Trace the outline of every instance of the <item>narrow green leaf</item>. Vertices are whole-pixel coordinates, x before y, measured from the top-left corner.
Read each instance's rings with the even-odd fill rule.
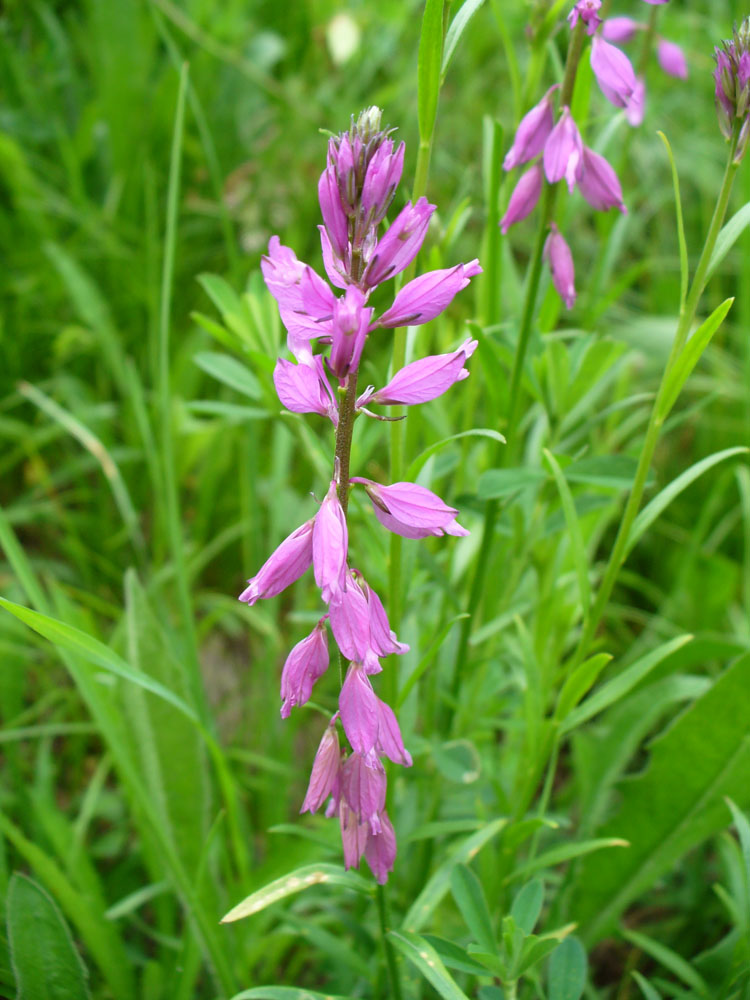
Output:
[[[441,76],[444,77],[454,51],[459,40],[470,20],[483,4],[485,0],[466,0],[456,14],[446,34],[441,71]]]
[[[673,183],[678,240],[680,263],[681,288],[680,297],[680,313],[686,300],[689,279],[688,266],[688,255],[685,234],[679,180],[676,164],[670,144],[665,134],[660,131],[656,131],[665,146],[670,163]]]
[[[512,881],[544,869],[554,867],[572,859],[605,849],[617,847],[630,847],[629,842],[618,837],[609,837],[607,838],[599,838],[562,845],[551,849],[516,867],[512,874],[507,877],[505,881]]]
[[[622,932],[623,937],[635,946],[647,954],[670,971],[689,987],[704,997],[710,996],[706,982],[699,974],[694,967],[677,953],[660,942],[642,933],[624,928]]]
[[[750,225],[750,202],[741,207],[729,221],[724,225],[719,234],[711,257],[706,280],[709,280],[718,266],[723,260],[731,248],[747,226]]]
[[[667,642],[637,660],[621,673],[606,683],[580,705],[569,713],[561,725],[561,732],[567,733],[602,710],[620,699],[638,683],[665,658],[691,641],[693,637],[689,635],[683,635]]]
[[[745,654],[725,670],[704,695],[699,698],[652,744],[651,759],[646,769],[622,784],[618,808],[600,834],[615,833],[632,843],[628,851],[589,856],[577,871],[570,910],[581,921],[583,940],[593,942],[608,931],[628,904],[651,886],[690,849],[726,825],[726,807],[722,797],[730,796],[741,808],[750,801],[750,748],[745,707],[750,686],[750,654]]]
[[[418,664],[406,680],[398,695],[396,710],[402,706],[412,689],[433,661],[434,657],[455,624],[469,617],[468,613],[461,613],[451,619],[442,626]]]
[[[193,359],[198,366],[204,371],[221,382],[255,400],[259,400],[262,396],[262,389],[256,377],[244,364],[233,357],[216,352],[199,352]]]
[[[590,612],[591,594],[588,573],[588,562],[582,533],[571,491],[559,464],[553,454],[545,448],[543,452],[544,457],[553,474],[558,489],[570,540],[571,549],[577,577],[583,618],[585,624],[588,620]]]
[[[193,710],[178,696],[163,685],[146,674],[133,669],[112,650],[92,636],[59,620],[14,603],[0,597],[0,605],[39,634],[57,646],[70,650],[110,672],[147,690],[170,703],[190,719],[197,721],[197,717]]]
[[[601,455],[585,458],[572,463],[564,469],[564,475],[569,482],[573,482],[613,489],[631,489],[637,468],[637,461],[632,457],[625,455]]]
[[[430,141],[435,124],[440,86],[443,40],[443,0],[426,0],[421,29],[418,58],[418,117],[420,141],[425,144]]]
[[[601,672],[612,660],[611,654],[599,653],[581,663],[565,681],[559,696],[555,714],[556,719],[561,720],[574,708],[591,688]]]
[[[637,971],[633,971],[631,974],[639,986],[645,1000],[662,1000],[661,994]]]
[[[470,430],[457,433],[441,440],[431,445],[417,456],[407,470],[407,477],[410,481],[415,479],[429,458],[450,443],[457,440],[468,437],[485,437],[502,444],[506,443],[503,435],[496,431],[484,428],[475,428]]]
[[[548,1000],[579,1000],[585,987],[587,975],[587,955],[582,943],[575,937],[568,937],[563,941],[551,957],[548,969]]]
[[[537,486],[548,478],[546,473],[543,469],[529,466],[512,468],[487,470],[480,478],[478,490],[479,500],[499,499],[531,486]]]
[[[745,873],[748,889],[750,889],[750,822],[744,814],[728,796],[725,801],[732,814],[733,820],[739,836],[741,851],[745,869]]]
[[[633,523],[628,539],[626,554],[630,552],[634,546],[645,532],[680,493],[714,466],[730,458],[749,453],[750,449],[746,447],[736,446],[713,454],[695,463],[681,474],[656,495],[640,512]]]
[[[405,930],[389,932],[388,937],[405,957],[418,969],[425,978],[445,1000],[468,1000],[467,996],[458,986],[448,972],[436,951],[423,937]]]
[[[316,885],[327,884],[336,885],[370,894],[374,891],[372,884],[355,873],[344,871],[340,866],[331,864],[320,864],[299,868],[275,880],[247,897],[228,912],[222,919],[222,923],[234,922],[260,911],[282,899]]]
[[[462,971],[474,975],[486,976],[486,968],[477,962],[473,961],[464,948],[450,941],[434,935],[427,934],[423,937],[433,946],[446,966],[457,971]]]
[[[481,829],[452,847],[448,859],[439,866],[409,909],[401,926],[406,930],[417,931],[423,926],[448,891],[452,868],[459,863],[467,863],[477,855],[484,845],[496,836],[508,823],[507,818],[499,818],[489,823]]]
[[[720,327],[735,299],[729,298],[720,304],[698,328],[685,345],[675,362],[665,384],[664,395],[659,408],[660,419],[664,420],[672,409],[684,385],[715,333]]]
[[[7,898],[7,915],[8,937],[19,1000],[86,1000],[90,995],[87,970],[77,951],[67,924],[52,898],[34,881],[23,874],[15,873],[10,880]]]
[[[544,899],[544,885],[542,879],[535,879],[524,886],[516,895],[513,901],[510,912],[516,923],[527,935],[532,933],[540,915]]]
[[[497,950],[497,944],[488,907],[480,881],[474,872],[465,864],[457,864],[451,874],[451,892],[467,926],[475,941],[486,950],[491,952]]]

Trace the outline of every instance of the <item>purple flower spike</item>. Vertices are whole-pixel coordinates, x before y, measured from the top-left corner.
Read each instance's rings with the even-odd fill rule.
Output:
[[[393,870],[396,856],[396,839],[394,829],[387,814],[384,809],[380,815],[380,832],[367,838],[365,849],[365,858],[378,883],[385,884],[388,878],[388,874]]]
[[[572,192],[580,173],[583,153],[583,145],[579,131],[570,113],[569,108],[565,105],[560,119],[554,128],[544,148],[544,171],[549,183],[555,183],[565,178],[570,192]]]
[[[346,802],[342,797],[339,807],[339,813],[345,869],[357,867],[368,843],[369,825],[358,821],[356,814],[348,806]]]
[[[338,797],[341,772],[341,758],[338,734],[334,723],[327,726],[320,743],[312,766],[311,775],[306,795],[300,812],[309,811],[314,814],[329,796]]]
[[[281,695],[283,702],[281,709],[281,718],[288,718],[292,707],[303,705],[309,700],[315,681],[325,673],[329,663],[327,636],[324,621],[321,620],[307,637],[295,645],[288,655],[282,671],[281,684]]]
[[[347,288],[344,298],[336,300],[331,327],[332,344],[329,361],[330,370],[340,379],[345,378],[349,371],[357,369],[368,331],[373,309],[364,306],[365,298],[364,293],[357,287],[351,286]]]
[[[552,94],[560,85],[554,85],[545,95],[543,99],[524,116],[518,126],[511,149],[506,154],[503,165],[504,170],[509,171],[519,164],[529,161],[538,155],[542,150],[554,124],[554,118],[552,102]]]
[[[527,217],[534,209],[539,199],[543,183],[543,172],[541,164],[537,163],[528,170],[521,176],[512,193],[505,213],[500,223],[502,233],[506,234],[511,225]]]
[[[382,830],[380,814],[385,809],[386,787],[386,772],[375,754],[364,756],[355,752],[344,762],[341,783],[342,794],[347,804],[360,823],[368,823],[371,834],[378,834]]]
[[[332,166],[327,166],[321,175],[318,187],[319,202],[326,230],[335,253],[340,259],[344,259],[348,252],[349,243],[348,226],[348,219],[341,202],[335,170]]]
[[[634,90],[625,108],[625,115],[629,123],[633,127],[637,127],[642,123],[645,111],[645,80],[641,77],[637,77]]]
[[[431,271],[412,280],[399,291],[391,307],[376,321],[375,326],[396,327],[407,325],[418,325],[428,322],[445,310],[457,293],[469,284],[469,279],[483,272],[477,259],[465,264],[460,264],[452,268]]]
[[[364,283],[368,288],[372,288],[404,270],[412,261],[420,250],[428,229],[429,223],[436,206],[429,203],[426,198],[421,197],[414,206],[410,203],[402,210],[377,244],[364,275]]]
[[[365,402],[383,405],[410,405],[422,403],[439,397],[458,381],[468,378],[469,372],[464,366],[465,361],[475,352],[478,342],[469,338],[455,352],[434,356],[430,356],[411,363],[400,370],[387,385],[368,396]]]
[[[444,504],[440,498],[429,490],[416,484],[405,482],[384,486],[364,478],[352,477],[351,482],[363,484],[372,503],[376,517],[386,527],[395,533],[411,538],[423,538],[432,535],[441,535],[446,531],[450,533],[468,533],[458,525],[453,524],[457,510]]]
[[[336,427],[338,420],[338,405],[325,373],[320,355],[312,357],[312,364],[295,364],[283,359],[278,360],[273,373],[274,384],[281,403],[290,411],[296,413],[316,413],[328,417]]]
[[[339,696],[339,708],[341,721],[350,744],[355,751],[365,756],[375,750],[378,738],[379,718],[378,705],[379,701],[361,663],[351,663]]]
[[[382,753],[395,763],[408,767],[412,765],[412,758],[404,746],[399,726],[395,715],[390,707],[380,699],[376,699],[378,719],[377,748],[378,752]]]
[[[595,35],[592,43],[590,62],[600,88],[607,99],[616,106],[624,108],[632,95],[636,85],[635,73],[628,57],[619,49],[603,39],[599,35]]]
[[[679,45],[662,38],[658,41],[657,54],[660,65],[664,72],[671,76],[681,79],[687,79],[688,75],[688,68],[684,53]]]
[[[574,283],[574,266],[571,252],[566,242],[554,224],[544,246],[544,256],[549,265],[554,286],[569,310],[575,304],[576,294]]]
[[[583,160],[583,169],[579,184],[581,192],[586,200],[598,211],[606,211],[615,206],[623,213],[628,212],[622,200],[622,190],[616,174],[614,170],[605,158],[587,147],[584,147]]]
[[[314,520],[312,535],[312,558],[316,583],[321,589],[324,602],[328,603],[339,598],[346,585],[346,563],[348,544],[348,536],[346,520],[337,496],[337,483],[332,481],[327,494]]]
[[[277,595],[294,582],[307,570],[313,560],[313,519],[298,528],[284,540],[264,564],[256,575],[248,581],[249,585],[238,598],[252,606],[261,598],[270,598]]]
[[[602,32],[602,36],[606,41],[614,43],[626,43],[632,40],[638,30],[642,28],[643,24],[629,17],[623,16],[619,16],[606,19],[603,23]]]
[[[578,0],[568,16],[571,29],[575,27],[578,22],[579,18],[585,23],[588,36],[592,36],[601,22],[598,12],[601,7],[601,0]]]

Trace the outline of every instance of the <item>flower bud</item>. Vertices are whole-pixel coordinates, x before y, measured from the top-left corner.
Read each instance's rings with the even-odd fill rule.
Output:
[[[566,242],[555,225],[552,224],[550,233],[546,241],[544,249],[544,257],[549,266],[554,286],[569,310],[575,304],[576,294],[574,283],[574,266],[571,252]]]

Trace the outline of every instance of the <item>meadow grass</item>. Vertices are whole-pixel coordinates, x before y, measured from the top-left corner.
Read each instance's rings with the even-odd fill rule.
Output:
[[[562,21],[568,5],[487,2],[470,19],[444,72],[428,164],[429,99],[416,71],[424,4],[173,0],[10,2],[0,15],[0,236],[3,254],[0,342],[0,713],[0,886],[6,918],[0,937],[0,994],[35,997],[161,998],[451,997],[625,1000],[629,997],[750,997],[750,759],[747,742],[750,671],[750,235],[743,230],[713,273],[697,310],[701,321],[735,298],[664,423],[645,484],[645,514],[586,647],[576,659],[614,543],[678,319],[682,282],[673,179],[662,131],[676,161],[690,274],[704,245],[727,156],[713,110],[712,48],[747,11],[731,0],[674,2],[659,10],[659,30],[685,48],[691,77],[673,81],[649,63],[647,119],[638,131],[615,122],[583,63],[574,100],[593,142],[618,166],[629,214],[594,217],[577,195],[560,208],[577,259],[579,300],[569,315],[544,276],[510,435],[510,380],[535,226],[496,227],[509,193],[500,165],[519,117],[557,76],[565,56],[567,28],[529,50],[524,27],[551,7]],[[288,650],[321,614],[309,578],[252,609],[235,600],[245,581],[326,493],[333,437],[322,419],[282,413],[270,376],[286,337],[257,265],[274,232],[320,272],[316,187],[326,136],[373,103],[406,142],[405,185],[439,205],[419,270],[480,257],[486,272],[443,317],[416,332],[374,334],[361,380],[381,385],[394,359],[451,350],[469,334],[481,340],[467,381],[396,426],[358,422],[353,449],[360,474],[385,482],[395,467],[459,506],[471,537],[390,546],[364,503],[352,496],[357,555],[377,591],[398,597],[389,613],[412,650],[383,672],[415,766],[389,775],[399,854],[384,898],[367,871],[344,873],[337,823],[298,814],[321,729],[338,695],[331,675],[286,723],[279,718],[279,672]],[[332,37],[344,11],[362,32],[358,49],[338,64]],[[739,168],[727,217],[750,203],[750,166]],[[496,510],[491,547],[480,544],[488,502]],[[244,899],[248,917],[229,924],[218,921]],[[481,590],[471,595],[479,559],[487,560]],[[635,0],[612,12],[645,16]]]

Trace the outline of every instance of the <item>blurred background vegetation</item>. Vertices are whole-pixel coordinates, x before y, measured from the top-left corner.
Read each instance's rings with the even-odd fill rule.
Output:
[[[2,743],[0,891],[17,868],[31,873],[63,910],[90,968],[96,997],[210,997],[271,981],[359,996],[383,995],[371,901],[331,888],[297,910],[267,911],[229,929],[215,924],[243,895],[300,864],[339,858],[335,825],[296,820],[320,728],[318,715],[302,713],[286,725],[278,718],[278,672],[286,651],[317,613],[305,584],[261,608],[241,608],[235,595],[323,487],[327,451],[298,418],[280,417],[269,374],[283,334],[258,276],[258,261],[273,233],[320,271],[316,185],[325,153],[324,130],[339,131],[361,107],[378,104],[406,143],[405,198],[417,155],[416,62],[422,4],[411,0],[288,0],[5,0],[0,15],[0,422],[1,594],[97,637],[187,701],[214,740],[213,747],[177,709],[99,671],[72,649],[61,656],[7,614],[0,621]],[[647,119],[622,150],[622,130],[610,140],[630,213],[622,224],[583,213],[578,195],[568,217],[581,297],[569,325],[547,296],[540,327],[613,338],[628,354],[608,385],[619,398],[655,390],[680,298],[671,178],[657,129],[667,133],[678,164],[691,260],[699,252],[722,175],[725,151],[713,114],[712,47],[745,12],[738,0],[674,0],[661,12],[660,31],[685,49],[691,78],[678,82],[649,65]],[[607,621],[609,652],[619,655],[686,631],[709,643],[690,669],[709,676],[750,642],[750,478],[723,466],[682,495],[628,564]],[[498,121],[508,136],[520,116],[502,37],[526,66],[525,26],[547,3],[497,0],[480,8],[457,47],[443,87],[428,192],[440,215],[424,259],[433,267],[473,258],[487,239],[487,122]],[[490,717],[521,725],[492,594],[484,613],[490,625],[451,745],[435,765],[425,763],[450,666],[448,654],[422,698],[403,709],[418,766],[398,781],[400,830],[412,833],[429,820],[455,823],[441,832],[468,832],[509,805],[493,769],[499,737]],[[668,482],[699,457],[750,439],[750,242],[743,236],[709,287],[703,311],[738,293],[734,309],[692,382],[657,458],[659,482]],[[699,847],[652,912],[670,945],[687,958],[720,940],[725,918],[709,885],[734,863],[730,845]],[[469,389],[410,419],[408,461],[431,442],[477,425],[501,429],[507,370],[475,367]],[[502,331],[513,327],[534,226],[518,225],[504,242],[500,316],[486,316],[487,287],[481,283],[424,340],[437,350],[452,347],[471,314]],[[434,637],[434,594],[453,615],[464,605],[447,593],[448,550],[425,545],[413,568],[405,630],[418,664]],[[422,833],[401,848],[393,906],[406,910],[444,852]],[[619,939],[596,952],[589,996],[635,997],[625,977],[643,952]],[[475,528],[482,522],[476,484],[495,452],[474,444],[442,463]],[[173,262],[165,239],[172,146],[181,67],[189,67]],[[644,427],[642,407],[591,432],[599,452],[625,452]],[[384,542],[373,530],[360,543],[377,586],[385,583]],[[381,429],[367,427],[360,443],[361,462],[384,463]],[[579,789],[564,770],[558,809],[578,822]],[[488,858],[480,871],[501,912],[509,889]],[[6,940],[0,948],[0,992],[12,992],[14,981]],[[600,135],[612,114],[595,93],[589,128]],[[568,42],[564,30],[550,42],[549,83]],[[743,165],[732,208],[750,200],[750,165]],[[625,0],[610,11],[645,18],[646,4]],[[375,348],[373,372],[386,372],[390,345]],[[536,374],[555,389],[542,343]],[[164,383],[165,307],[169,321],[169,385]],[[469,549],[453,573],[464,587]],[[627,765],[634,770],[645,758],[640,742]],[[548,394],[550,425],[564,418]],[[502,614],[524,613],[525,598]],[[546,511],[561,519],[558,497]]]

